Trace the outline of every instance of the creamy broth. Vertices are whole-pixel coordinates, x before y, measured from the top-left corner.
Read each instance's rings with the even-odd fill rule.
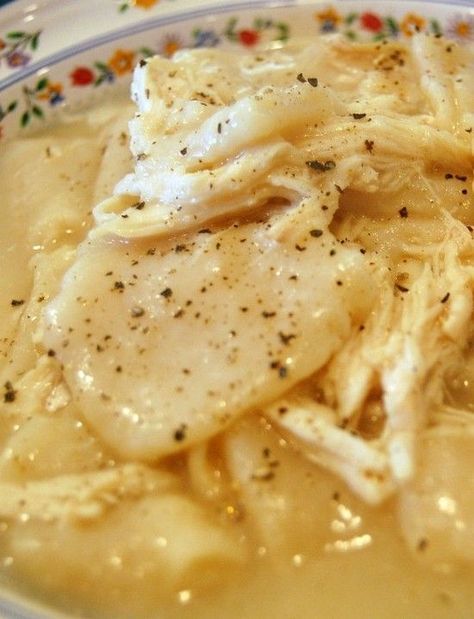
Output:
[[[472,178],[472,53],[441,40],[420,35],[410,48],[397,44],[353,45],[336,37],[239,59],[216,50],[181,53],[174,61],[155,59],[136,69],[133,94],[139,113],[125,99],[68,118],[39,134],[9,141],[1,151],[2,223],[0,230],[0,375],[3,392],[0,420],[0,577],[6,588],[65,612],[93,618],[241,618],[388,617],[470,618],[474,612],[474,486],[469,476],[474,462],[472,289],[474,273]]]

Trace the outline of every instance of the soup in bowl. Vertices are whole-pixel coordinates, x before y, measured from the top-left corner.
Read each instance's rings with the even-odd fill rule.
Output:
[[[473,274],[472,130],[474,81],[470,10],[457,6],[405,3],[395,10],[380,2],[360,10],[358,3],[285,5],[151,6],[139,2],[112,7],[109,25],[99,26],[99,8],[88,16],[95,39],[81,29],[72,48],[54,42],[53,29],[9,30],[3,39],[7,68],[0,84],[2,221],[0,486],[0,548],[6,612],[14,616],[13,595],[42,602],[47,611],[87,617],[406,617],[469,617],[473,609],[474,489],[469,473],[474,460],[472,314]]]

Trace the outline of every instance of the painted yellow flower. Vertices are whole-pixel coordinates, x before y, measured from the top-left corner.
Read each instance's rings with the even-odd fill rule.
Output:
[[[132,71],[134,64],[135,52],[128,50],[118,49],[109,60],[108,63],[109,68],[117,75],[122,75]]]
[[[53,84],[49,84],[49,92],[52,94],[61,94],[63,90],[63,87],[61,83],[51,83]]]
[[[315,13],[315,19],[320,22],[323,23],[329,22],[335,25],[342,21],[342,17],[340,13],[333,8],[330,7],[322,11]]]
[[[56,100],[62,96],[63,87],[61,83],[48,83],[45,89],[40,93],[35,96],[39,100],[53,101]]]
[[[461,21],[456,24],[456,33],[458,37],[462,38],[466,38],[470,37],[471,33],[471,29],[470,24],[466,21]]]
[[[165,56],[170,57],[177,51],[182,48],[182,44],[179,38],[175,36],[171,35],[165,38],[161,47],[161,51]]]
[[[463,39],[472,39],[474,34],[474,20],[470,21],[466,20],[460,20],[453,24],[452,29],[452,33],[456,38]]]
[[[159,1],[160,0],[132,0],[132,5],[141,8],[148,9],[156,5]]]
[[[446,29],[445,35],[451,38],[463,41],[474,41],[474,15],[456,14],[448,21]]]
[[[400,23],[400,29],[406,36],[410,37],[416,32],[422,31],[426,25],[426,20],[421,16],[417,14],[413,13],[407,13],[404,17]]]

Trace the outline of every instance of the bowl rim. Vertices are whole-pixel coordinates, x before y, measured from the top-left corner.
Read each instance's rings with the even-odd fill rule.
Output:
[[[223,14],[234,11],[264,8],[271,10],[277,8],[291,8],[299,4],[304,5],[319,5],[321,0],[312,0],[300,4],[297,0],[239,0],[231,2],[217,2],[212,1],[203,5],[200,1],[195,8],[190,7],[186,10],[173,11],[164,15],[158,15],[152,16],[135,24],[131,24],[90,37],[79,43],[74,43],[40,59],[30,64],[20,71],[15,72],[0,80],[0,92],[33,75],[40,69],[53,66],[76,55],[127,37],[150,31],[155,29],[204,17]],[[15,0],[27,4],[30,0]],[[349,2],[358,2],[358,0],[349,0]],[[413,0],[401,0],[405,2],[410,2]],[[388,0],[376,0],[379,2]]]
[[[85,38],[78,42],[63,46],[54,51],[0,79],[0,92],[35,74],[42,69],[53,66],[76,55],[127,37],[195,19],[220,15],[231,12],[259,9],[273,10],[306,7],[322,7],[329,6],[347,9],[352,6],[368,10],[372,7],[380,9],[385,6],[393,10],[407,4],[410,8],[426,11],[427,7],[455,10],[469,14],[474,18],[474,0],[398,0],[397,4],[388,0],[235,0],[229,1],[209,0],[204,3],[199,0],[195,0],[188,3],[174,4],[171,10],[148,15],[144,19],[115,28],[104,28],[103,32]],[[30,0],[13,0],[0,8],[0,19],[8,13],[23,15],[31,5]],[[37,0],[35,6],[37,11],[49,8],[54,9],[54,2],[50,0]],[[66,6],[75,7],[76,3],[71,0],[65,0]]]

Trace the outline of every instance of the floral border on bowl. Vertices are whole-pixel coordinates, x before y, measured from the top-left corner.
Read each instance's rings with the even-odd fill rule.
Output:
[[[40,30],[29,32],[21,30],[14,30],[6,33],[0,40],[0,67],[4,62],[10,68],[14,69],[25,66],[31,61],[33,53],[38,49],[40,38],[42,31]]]
[[[72,98],[75,91],[93,89],[128,80],[135,64],[141,59],[157,54],[169,57],[179,49],[224,46],[238,46],[249,49],[263,43],[287,41],[292,35],[290,22],[263,15],[241,17],[236,15],[225,15],[221,25],[218,19],[213,26],[203,22],[203,26],[197,26],[195,20],[187,31],[180,22],[175,27],[156,28],[159,41],[151,46],[145,45],[138,47],[126,46],[126,35],[121,46],[112,48],[103,56],[83,62],[71,62],[65,75],[54,69],[30,81],[24,80],[13,96],[0,103],[0,140],[5,133],[6,121],[9,125],[24,128],[46,118],[51,108],[56,108]],[[416,32],[425,32],[437,35],[444,34],[461,42],[474,41],[474,16],[468,13],[454,12],[443,23],[440,18],[427,16],[408,10],[399,17],[377,11],[352,11],[342,4],[300,6],[302,11],[307,11],[314,27],[314,36],[338,32],[351,40],[362,41],[409,38]],[[26,54],[26,49],[36,49],[41,32],[28,33],[21,31],[9,32],[8,44],[3,46],[0,38],[0,61],[10,54]]]
[[[117,10],[121,13],[125,12],[131,8],[135,8],[145,10],[149,10],[153,8],[161,2],[165,0],[122,0],[118,6]],[[168,2],[172,2],[176,0],[167,0]]]
[[[411,37],[415,32],[425,32],[436,35],[444,35],[460,42],[474,41],[474,16],[467,13],[454,12],[443,27],[438,18],[428,16],[412,11],[407,11],[400,20],[394,17],[389,13],[385,14],[373,11],[356,12],[352,11],[345,13],[331,5],[316,12],[314,16],[319,23],[321,33],[329,33],[340,32],[350,39],[358,41],[363,40],[379,40],[387,38]]]

